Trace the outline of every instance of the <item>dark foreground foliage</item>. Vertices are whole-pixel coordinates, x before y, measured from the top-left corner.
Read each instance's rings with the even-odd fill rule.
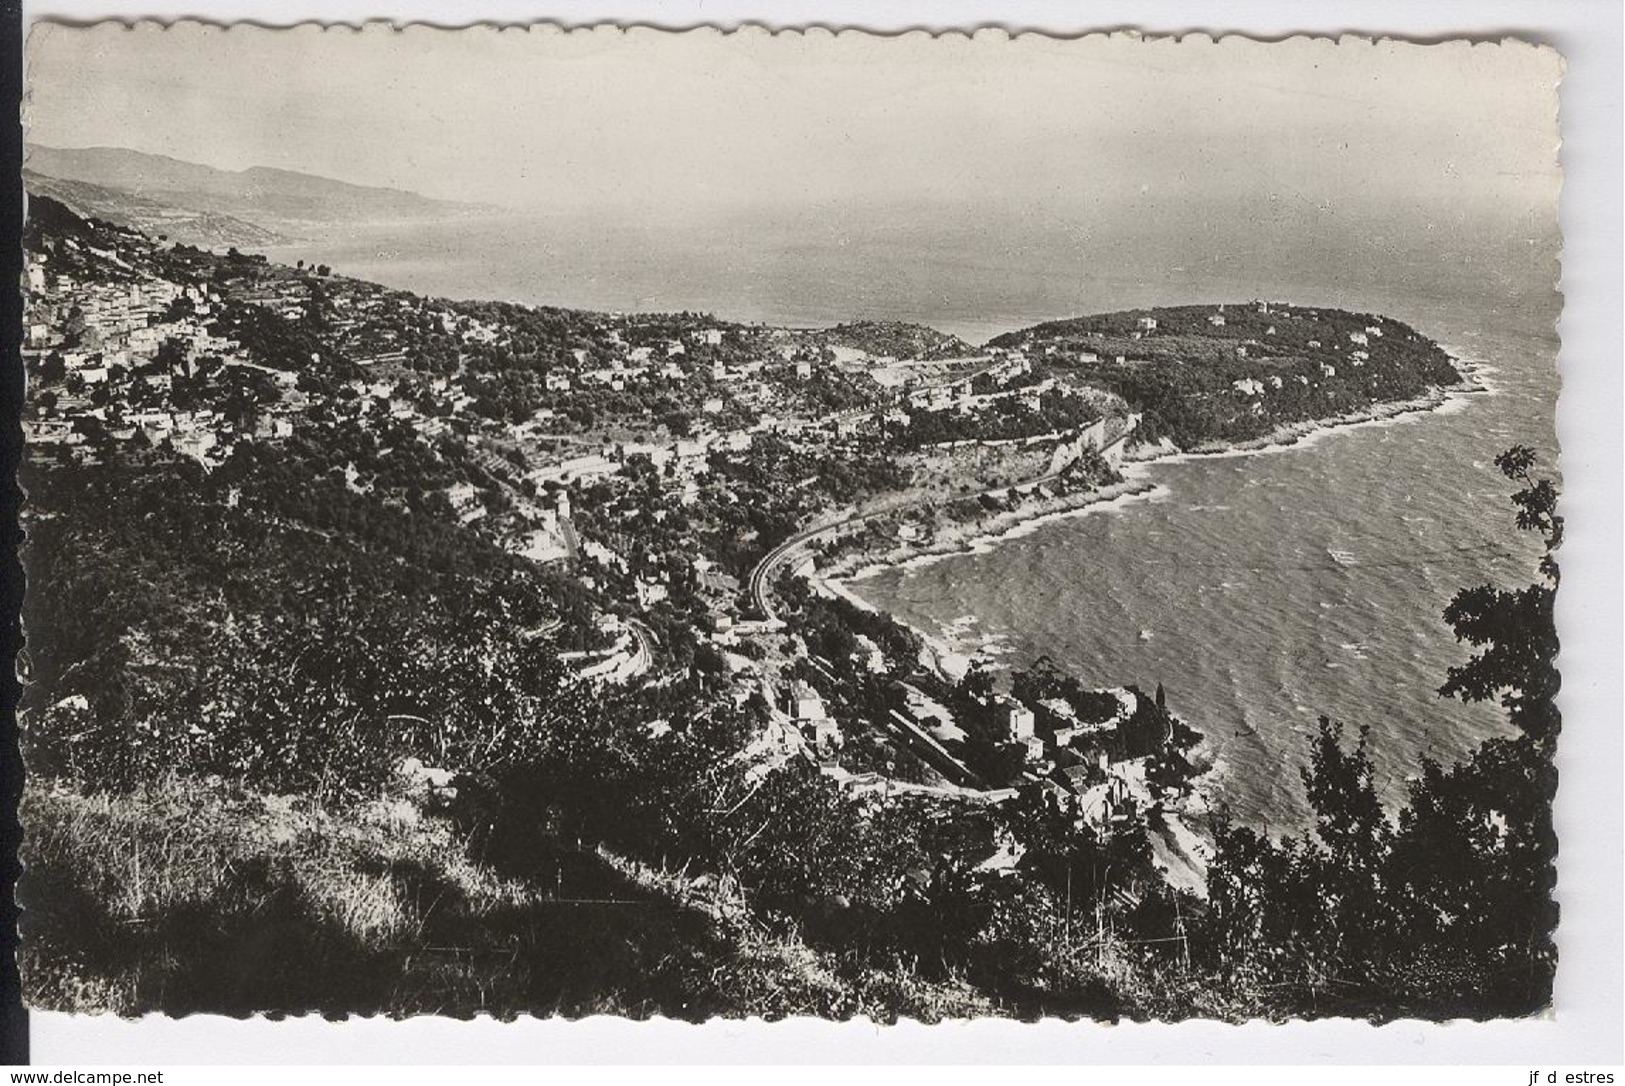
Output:
[[[1533,451],[1519,446],[1496,458],[1502,472],[1524,485],[1514,497],[1520,528],[1540,533],[1545,543],[1540,582],[1512,592],[1485,585],[1459,591],[1444,616],[1460,638],[1483,650],[1451,672],[1440,693],[1470,700],[1500,699],[1519,735],[1487,741],[1463,763],[1447,767],[1426,758],[1395,823],[1386,817],[1376,796],[1364,729],[1351,750],[1344,747],[1341,727],[1323,719],[1303,781],[1317,820],[1312,836],[1272,842],[1243,827],[1220,831],[1203,950],[1221,983],[1258,992],[1261,1012],[1479,1018],[1534,1014],[1550,1003],[1556,961],[1554,888],[1557,841],[1552,824],[1557,730],[1557,641],[1552,608],[1559,577],[1554,554],[1563,534],[1552,483],[1532,478]]]
[[[260,364],[299,370],[295,389],[310,405],[277,444],[239,442],[210,471],[132,430],[93,425],[76,455],[30,466],[26,977],[31,1003],[75,1011],[1187,1017],[1512,1015],[1538,1010],[1550,1000],[1555,840],[1549,822],[1557,728],[1553,556],[1562,532],[1551,484],[1535,479],[1533,453],[1515,448],[1499,460],[1520,486],[1517,522],[1548,545],[1539,583],[1465,589],[1445,619],[1474,651],[1441,692],[1473,700],[1500,698],[1517,730],[1457,765],[1422,764],[1404,807],[1393,817],[1377,801],[1363,731],[1352,743],[1328,721],[1315,740],[1304,786],[1317,819],[1301,838],[1221,826],[1206,897],[1176,892],[1158,869],[1178,826],[1159,808],[1095,829],[1062,812],[1040,786],[997,808],[946,802],[939,796],[854,794],[802,758],[740,753],[762,734],[767,708],[729,674],[729,660],[691,635],[704,616],[690,583],[644,618],[662,666],[637,688],[607,688],[578,681],[561,654],[595,647],[635,576],[699,540],[734,573],[823,509],[903,482],[884,444],[854,439],[838,459],[813,456],[788,438],[713,456],[712,486],[663,522],[634,512],[658,486],[652,460],[629,458],[627,504],[585,489],[579,526],[609,538],[632,560],[623,575],[540,567],[466,526],[447,496],[475,487],[488,517],[501,517],[516,491],[509,463],[448,432],[342,410],[355,360],[326,348],[330,282],[311,283],[303,313],[274,317],[229,296],[219,320]],[[1270,420],[1242,411],[1233,386],[1258,360],[1237,351],[1166,381],[1180,337],[1158,334],[1143,363],[1121,371],[1152,433],[1187,442],[1249,435]],[[518,322],[512,353],[463,367],[476,412],[519,419],[543,405],[545,361],[603,349],[596,317],[564,311],[462,310]],[[1370,366],[1336,368],[1330,404],[1366,404],[1447,381],[1444,356],[1399,325],[1371,349]],[[860,634],[903,671],[921,646],[887,617],[805,598],[794,605],[804,640],[834,674],[860,656]],[[211,396],[240,430],[275,392],[266,373],[200,361],[166,378],[175,400],[197,407]],[[220,285],[270,272],[262,260],[112,241],[174,280]],[[422,301],[393,307],[413,374],[458,370],[455,345]],[[1115,712],[1114,701],[1043,665],[1016,676],[1019,695],[1067,699],[1087,721]],[[963,344],[876,326],[835,330],[915,356],[960,355]],[[1087,403],[1062,395],[1009,417],[1010,433],[1078,423]],[[972,735],[968,757],[988,779],[1019,780],[991,725]],[[1127,327],[1069,327],[1079,366]],[[44,205],[36,221],[78,240],[107,239]],[[842,684],[886,720],[892,684]],[[93,247],[65,246],[52,259],[94,281]],[[630,329],[658,343],[694,322]],[[455,774],[451,786],[427,785],[403,766]],[[1305,381],[1332,380],[1313,355],[1300,362]],[[704,349],[734,355],[739,328]],[[1340,340],[1377,319],[1345,315]]]
[[[867,968],[751,923],[733,923],[635,883],[591,851],[536,839],[527,860],[532,877],[497,872],[504,865],[470,858],[450,821],[422,818],[404,801],[351,804],[338,808],[173,780],[120,797],[38,792],[27,803],[30,873],[26,884],[29,1002],[42,1008],[172,1013],[477,1014],[665,1016],[697,1021],[718,1015],[910,1016],[928,1020],[990,1013],[988,1004],[962,983],[927,981],[905,967]]]
[[[1378,802],[1366,741],[1323,719],[1303,781],[1316,823],[1305,836],[1273,841],[1243,827],[1220,826],[1205,900],[1171,891],[1153,865],[1156,812],[1130,830],[1100,834],[1074,823],[1033,791],[989,819],[898,799],[857,801],[803,760],[755,773],[736,754],[760,722],[704,674],[640,691],[594,692],[565,680],[554,656],[510,635],[552,611],[515,612],[543,586],[473,578],[466,559],[447,561],[434,577],[396,580],[357,548],[397,552],[416,544],[238,519],[262,493],[240,478],[242,498],[200,522],[186,501],[164,502],[128,474],[86,506],[99,511],[48,551],[63,573],[32,604],[56,636],[35,665],[44,673],[102,667],[96,702],[53,705],[37,720],[31,754],[62,786],[36,789],[27,814],[28,985],[34,1005],[77,1009],[445,1013],[794,1014],[938,1017],[958,1015],[1486,1017],[1534,1013],[1549,1004],[1554,967],[1555,635],[1550,621],[1562,520],[1528,450],[1512,449],[1499,463],[1519,483],[1519,524],[1546,540],[1541,582],[1517,591],[1478,586],[1459,593],[1446,617],[1477,654],[1448,675],[1442,694],[1503,702],[1519,734],[1488,742],[1458,766],[1424,762],[1396,818]],[[465,768],[451,801],[416,794],[391,771],[403,753]],[[1024,851],[1019,871],[1005,876],[979,868],[988,832],[1003,832]],[[209,571],[236,553],[262,574],[246,582],[224,569],[219,600]],[[80,548],[103,545],[125,575],[109,582]],[[1022,677],[1028,685],[1063,681],[1040,667]],[[338,568],[350,590],[320,574]]]

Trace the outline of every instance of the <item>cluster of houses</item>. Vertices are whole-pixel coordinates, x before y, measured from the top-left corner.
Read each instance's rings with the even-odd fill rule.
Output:
[[[1347,332],[1348,344],[1346,355],[1349,366],[1358,370],[1371,360],[1370,347],[1372,339],[1379,339],[1385,334],[1381,325],[1367,325],[1360,331]],[[1262,411],[1262,405],[1256,401],[1271,389],[1280,390],[1283,386],[1283,378],[1279,375],[1272,375],[1262,378],[1242,378],[1232,382],[1233,389],[1242,397],[1255,401],[1252,406],[1255,412]],[[1337,365],[1323,358],[1315,363],[1322,378],[1334,378],[1338,372]],[[1326,349],[1321,339],[1308,339],[1307,348],[1321,352]],[[1311,383],[1309,377],[1301,374],[1294,376],[1298,383],[1306,386]],[[1246,344],[1236,347],[1238,357],[1246,358]],[[1268,312],[1268,303],[1258,303],[1261,312]],[[1209,318],[1211,324],[1216,316],[1222,325],[1222,313]],[[1276,330],[1272,324],[1266,334],[1274,334]]]
[[[967,382],[955,383],[941,383],[918,388],[909,393],[907,400],[909,406],[916,409],[949,410],[967,413],[1001,400],[1016,400],[1031,408],[1038,408],[1043,395],[1061,385],[1056,378],[1051,377],[1035,383],[1010,387],[1006,378],[1005,386],[986,393],[973,393]]]
[[[1149,761],[1167,751],[1173,738],[1172,719],[1163,708],[1133,689],[1110,690],[1117,707],[1109,716],[1084,718],[1071,701],[1062,697],[1043,698],[1030,705],[1006,694],[994,697],[995,720],[1008,743],[1020,749],[1044,791],[1061,810],[1090,825],[1105,828],[1127,817],[1134,807],[1145,808],[1160,798],[1146,777]]]
[[[578,347],[569,354],[575,365],[551,370],[544,378],[544,387],[550,392],[568,392],[578,388],[594,387],[617,392],[633,391],[655,384],[681,384],[704,372],[716,383],[759,380],[770,363],[764,357],[731,363],[718,356],[703,364],[690,361],[690,348],[723,346],[725,335],[723,328],[693,328],[657,344],[629,345],[619,329],[607,330],[605,343],[611,354],[601,365],[595,364],[592,352]],[[793,368],[796,376],[804,379],[812,375],[816,363],[804,353],[786,345],[779,351],[781,363]],[[725,401],[716,397],[705,404],[705,413],[720,413]]]
[[[1167,753],[1173,740],[1172,719],[1161,704],[1132,689],[1114,689],[1115,712],[1084,718],[1073,703],[1064,697],[1047,697],[1030,704],[1007,694],[992,695],[984,705],[1003,744],[1019,753],[1026,767],[1021,777],[1038,786],[1059,809],[1084,824],[1107,829],[1163,798],[1147,776],[1150,761]],[[1000,802],[1017,794],[1010,788],[985,789],[957,752],[968,736],[951,711],[908,682],[893,683],[898,698],[886,721],[894,741],[912,751],[968,797]],[[803,749],[832,776],[845,781],[850,776],[836,760],[846,738],[814,686],[798,678],[787,691],[778,721],[799,734]]]
[[[209,323],[222,298],[214,289],[138,274],[115,251],[87,248],[89,252],[122,268],[127,276],[116,282],[89,281],[53,271],[50,252],[33,253],[27,275],[29,292],[24,359],[35,375],[51,372],[47,363],[60,362],[60,379],[52,382],[49,410],[38,410],[23,424],[31,445],[43,449],[56,448],[80,459],[92,459],[98,442],[143,441],[154,446],[168,446],[209,466],[219,461],[236,441],[289,436],[292,431],[291,415],[301,405],[295,375],[249,363],[236,343],[211,331]],[[194,376],[206,362],[224,379],[262,377],[278,390],[280,399],[245,417],[210,408],[180,408],[170,399],[175,378]],[[63,239],[62,245],[78,247],[74,239]],[[161,359],[166,344],[173,353]]]
[[[823,700],[814,688],[804,680],[796,680],[789,694],[785,713],[799,730],[811,748],[821,758],[830,760],[845,742],[838,724],[829,716]]]
[[[333,312],[325,318],[325,327],[354,363],[364,367],[387,367],[405,364],[408,355],[402,344],[402,321],[415,315],[420,306],[416,300],[364,284],[346,282],[327,292],[326,304]],[[296,278],[270,279],[258,286],[256,292],[242,295],[243,301],[256,301],[287,319],[302,313],[309,286]],[[443,310],[434,316],[443,332],[461,341],[476,344],[495,344],[503,337],[500,327],[466,314]]]
[[[996,349],[990,354],[994,362],[985,370],[997,387],[985,392],[973,392],[967,379],[922,386],[909,392],[904,403],[913,410],[950,411],[966,417],[1002,401],[1017,401],[1029,409],[1038,410],[1046,393],[1072,388],[1053,376],[1025,384],[1013,383],[1032,369],[1025,352]],[[1097,450],[1112,467],[1120,466],[1130,437],[1138,426],[1141,416],[1133,413],[1120,424],[1103,414],[1066,433],[1052,433],[1005,439],[950,440],[937,443],[934,447],[951,448],[969,444],[986,446],[1055,444],[1050,471],[1052,475],[1080,457],[1085,449]],[[889,417],[906,425],[909,415],[895,410]],[[1096,357],[1086,353],[1086,361]]]

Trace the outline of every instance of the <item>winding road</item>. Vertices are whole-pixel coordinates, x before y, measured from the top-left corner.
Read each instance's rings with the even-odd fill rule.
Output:
[[[749,578],[748,589],[755,606],[769,622],[779,621],[770,601],[768,589],[771,578],[784,563],[793,551],[823,534],[862,522],[878,515],[881,511],[864,514],[856,514],[840,521],[803,530],[793,535],[770,551],[753,569]]]
[[[757,609],[770,621],[779,621],[770,601],[769,590],[772,578],[795,550],[820,536],[859,524],[882,515],[894,513],[931,500],[923,497],[917,500],[853,515],[839,521],[802,530],[775,547],[753,568],[748,581],[748,590]],[[997,485],[957,496],[952,500],[976,499],[984,496],[1033,487],[1059,479],[1071,468],[1070,464],[1062,468],[1030,479]]]
[[[652,664],[653,654],[652,634],[641,621],[634,619],[627,619],[626,624],[636,641],[638,646],[631,663],[622,680],[623,682],[641,676],[647,672]]]

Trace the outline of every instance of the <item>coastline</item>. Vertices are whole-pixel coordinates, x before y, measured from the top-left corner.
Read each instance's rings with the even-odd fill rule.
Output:
[[[1324,419],[1282,425],[1267,435],[1230,445],[1212,444],[1182,451],[1168,445],[1144,446],[1126,453],[1120,482],[1097,490],[1058,499],[1025,501],[1018,507],[972,525],[943,528],[931,543],[917,545],[903,544],[882,553],[864,550],[842,557],[814,576],[813,581],[870,610],[878,610],[851,586],[890,569],[910,570],[958,556],[986,553],[999,542],[1027,535],[1047,524],[1073,517],[1119,508],[1133,501],[1155,500],[1169,494],[1168,487],[1149,478],[1149,470],[1156,465],[1269,454],[1312,447],[1327,437],[1363,427],[1378,426],[1454,409],[1472,396],[1496,394],[1493,386],[1484,381],[1485,363],[1453,357],[1463,380],[1411,399],[1374,404],[1370,408]],[[940,638],[910,626],[935,648],[954,653]]]
[[[1485,380],[1486,363],[1454,357],[1463,379],[1413,399],[1372,405],[1369,409],[1315,421],[1284,426],[1261,438],[1236,444],[1181,451],[1165,445],[1138,448],[1124,459],[1122,481],[1092,492],[1046,501],[1030,501],[975,525],[940,530],[938,538],[925,545],[895,547],[884,552],[862,551],[843,557],[809,578],[815,591],[839,597],[864,610],[880,613],[884,610],[862,596],[857,583],[891,568],[912,569],[957,556],[988,552],[1002,541],[1023,536],[1049,523],[1094,512],[1106,512],[1135,501],[1155,500],[1171,494],[1168,486],[1150,477],[1155,464],[1267,454],[1312,446],[1325,437],[1366,426],[1383,426],[1440,412],[1459,410],[1474,395],[1493,395],[1497,390]],[[1207,818],[1218,798],[1221,781],[1212,762],[1199,771],[1185,800],[1163,810],[1161,826],[1152,834],[1156,862],[1170,883],[1205,897],[1207,868],[1213,845]],[[954,679],[988,655],[975,648],[954,646],[949,635],[923,628],[887,611],[883,613],[921,638],[938,672]]]

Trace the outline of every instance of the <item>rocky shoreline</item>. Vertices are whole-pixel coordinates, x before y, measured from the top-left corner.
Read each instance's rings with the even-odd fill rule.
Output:
[[[1018,537],[1052,521],[1116,507],[1166,493],[1166,488],[1148,477],[1151,466],[1186,459],[1257,455],[1299,447],[1334,433],[1445,409],[1465,396],[1494,392],[1483,382],[1480,365],[1459,362],[1463,380],[1413,399],[1372,405],[1370,410],[1282,427],[1258,440],[1182,451],[1166,445],[1144,446],[1128,454],[1120,482],[1087,492],[1048,499],[1028,498],[1015,508],[969,525],[941,524],[930,543],[857,551],[838,558],[811,578],[815,590],[838,596],[866,610],[880,611],[854,588],[857,583],[890,568],[911,568],[959,555],[985,552],[1002,540]],[[1213,848],[1209,835],[1202,826],[1214,800],[1213,782],[1202,775],[1180,809],[1163,811],[1163,823],[1153,842],[1158,861],[1171,883],[1198,894],[1205,892],[1205,869]],[[938,669],[953,678],[974,662],[942,636],[891,616],[921,637],[935,658]]]
[[[1150,466],[1200,458],[1244,456],[1288,450],[1359,426],[1383,424],[1399,417],[1439,411],[1463,396],[1492,392],[1481,380],[1481,367],[1471,362],[1457,362],[1464,379],[1454,386],[1440,387],[1421,397],[1372,405],[1369,409],[1329,418],[1285,425],[1259,438],[1230,445],[1212,444],[1183,451],[1166,444],[1141,446],[1126,455],[1122,481],[1090,491],[1053,498],[1025,498],[1013,509],[970,524],[939,524],[931,542],[899,545],[886,550],[866,549],[843,555],[818,572],[818,581],[844,588],[891,568],[912,568],[958,555],[982,553],[1000,541],[1024,535],[1047,523],[1161,495],[1166,489],[1146,476]]]

